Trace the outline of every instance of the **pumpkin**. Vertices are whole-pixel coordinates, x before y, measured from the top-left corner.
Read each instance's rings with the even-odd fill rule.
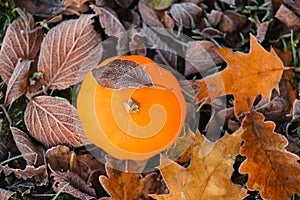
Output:
[[[77,107],[79,116],[87,138],[93,143],[115,158],[125,160],[145,160],[170,147],[176,140],[180,134],[185,120],[186,112],[186,103],[179,84],[177,80],[172,73],[156,64],[156,63],[147,57],[132,55],[130,56],[118,56],[110,58],[104,61],[93,70],[103,69],[113,62],[117,63],[122,62],[126,64],[139,66],[134,70],[141,71],[147,75],[146,80],[150,80],[152,84],[140,84],[134,79],[127,81],[125,85],[117,77],[115,81],[120,81],[118,88],[114,88],[98,83],[104,80],[109,82],[113,80],[114,74],[110,72],[104,73],[105,77],[97,81],[95,75],[92,70],[87,74],[83,81],[77,97]],[[122,70],[117,68],[116,74]],[[122,76],[126,76],[125,72]],[[112,76],[111,80],[108,76]]]

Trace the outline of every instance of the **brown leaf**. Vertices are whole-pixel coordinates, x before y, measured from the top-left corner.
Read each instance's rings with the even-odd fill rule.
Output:
[[[288,8],[284,5],[282,4],[276,14],[275,17],[284,24],[287,25],[285,26],[290,28],[294,27],[299,27],[300,25],[300,18],[296,15]]]
[[[180,25],[182,24],[185,28],[193,28],[199,21],[200,17],[202,13],[202,8],[193,3],[189,2],[185,2],[187,3],[174,3],[171,7],[170,12],[175,21]]]
[[[14,192],[0,188],[0,199],[3,200],[12,200],[16,198],[16,192]]]
[[[214,27],[216,27],[220,22],[222,18],[223,14],[223,12],[216,10],[212,10],[211,13],[209,13],[206,15],[209,23],[211,25]]]
[[[153,9],[146,4],[141,1],[139,1],[138,5],[139,13],[140,13],[143,20],[147,25],[151,27],[155,27],[164,28],[164,26],[161,22],[156,13]]]
[[[138,32],[134,29],[133,29],[130,38],[131,36],[131,41],[129,42],[129,46],[131,54],[133,55],[137,55],[146,56],[147,52],[146,44],[145,43],[145,37],[142,33]]]
[[[148,195],[151,190],[152,192],[154,188],[151,187],[151,183],[155,184],[156,178],[156,173],[151,173],[144,177],[138,173],[129,173],[118,171],[112,168],[108,164],[104,167],[106,168],[107,176],[109,177],[101,176],[99,178],[100,182],[106,191],[110,194],[111,198],[105,198],[103,199],[118,200],[120,199],[125,200],[137,200],[142,199],[149,200],[151,199]]]
[[[108,36],[113,36],[118,37],[118,42],[117,47],[116,47],[119,54],[120,55],[128,52],[128,37],[125,29],[123,25],[118,18],[116,13],[112,10],[108,8],[100,7],[99,7],[92,5],[91,8],[93,9],[97,16],[99,16],[100,23],[105,32]]]
[[[26,14],[26,20],[20,17],[9,26],[3,41],[2,47],[0,53],[0,74],[5,83],[8,84],[9,80],[12,75],[17,64],[19,59],[28,60],[34,60],[40,48],[40,45],[43,38],[43,33],[42,29],[36,28],[35,23],[33,18],[31,14]]]
[[[215,50],[214,51],[215,46],[212,42],[208,41],[192,41],[187,43],[187,46],[185,62],[185,74],[183,75],[187,76],[196,73],[201,73],[202,77],[209,69],[224,62],[223,60]]]
[[[48,182],[48,176],[47,169],[45,165],[42,165],[38,167],[36,167],[28,165],[26,167],[24,170],[11,168],[7,165],[4,166],[0,165],[0,172],[2,172],[3,171],[6,177],[12,173],[19,179],[27,180],[31,178],[34,178],[35,182],[36,185],[41,186],[46,185]]]
[[[83,200],[87,200],[96,199],[96,194],[94,189],[91,184],[87,184],[80,176],[74,173],[69,171],[65,172],[60,172],[52,171],[51,173],[51,177],[53,177],[53,182],[52,187],[55,192],[58,192],[62,190],[64,193],[68,193],[76,198]],[[63,190],[61,189],[64,188]]]
[[[200,90],[198,94],[198,101],[206,99],[211,100],[218,96],[229,94],[233,94],[235,99],[235,111],[236,115],[240,115],[242,112],[249,111],[257,95],[260,94],[269,101],[274,87],[278,91],[279,89],[278,84],[281,78],[283,70],[283,65],[281,61],[274,51],[267,52],[257,41],[254,36],[251,36],[250,52],[247,54],[240,52],[232,52],[232,49],[227,48],[215,49],[223,58],[227,63],[227,68],[220,72],[206,77],[196,82],[200,86]],[[258,81],[263,83],[265,84],[258,84]],[[265,62],[261,62],[262,59]]]
[[[19,129],[15,127],[10,127],[14,140],[21,154],[32,154],[34,155],[29,155],[24,157],[24,160],[25,158],[27,164],[30,165],[39,166],[44,164],[44,150],[42,146],[38,146],[40,145],[34,143],[28,135]]]
[[[129,87],[138,88],[146,86],[153,86],[152,81],[150,77],[143,69],[138,63],[128,60],[118,59],[114,59],[114,60],[110,62],[106,65],[102,67],[98,68],[92,70],[92,75],[98,84],[104,87],[115,89],[127,88]]]
[[[219,25],[219,30],[226,33],[230,33],[236,31],[240,32],[250,23],[247,17],[243,15],[233,11],[228,10],[226,11],[225,11],[223,16]]]
[[[157,30],[162,34],[169,37],[167,37],[163,38],[151,28],[149,27],[143,26],[142,31],[142,32],[145,36],[150,47],[156,50],[160,59],[163,62],[157,62],[163,64],[168,65],[173,68],[177,68],[177,52],[180,52],[180,48],[175,50],[173,48],[168,45],[175,42],[174,41],[171,37],[169,33],[164,30],[166,29],[155,29]],[[178,44],[177,47],[179,46]]]
[[[94,29],[92,24],[94,20],[90,19],[95,15],[81,15],[80,19],[69,20],[61,23],[50,30],[43,41],[38,63],[38,71],[43,72],[43,77],[50,89],[64,89],[81,81],[89,70],[97,65],[101,58],[102,54],[102,48],[100,36]]]
[[[91,0],[62,0],[61,5],[72,10],[83,13],[84,12],[88,11],[89,9],[89,7],[87,3],[88,2],[93,1]]]
[[[85,145],[87,143],[76,109],[67,101],[61,98],[50,97],[48,96],[38,96],[33,99],[27,106],[25,113],[25,123],[31,135],[39,141],[43,143],[47,148],[57,145],[61,144],[65,144],[73,147],[77,147]]]
[[[290,153],[284,149],[287,145],[287,140],[285,137],[274,132],[275,124],[271,122],[264,122],[264,116],[255,111],[251,111],[251,113],[247,115],[242,124],[245,129],[241,136],[244,142],[240,150],[240,154],[247,157],[246,161],[244,161],[240,167],[239,171],[244,174],[248,174],[247,188],[251,190],[259,190],[262,197],[268,199],[289,199],[294,192],[300,193],[300,169],[300,165],[296,162],[300,158],[294,154]]]
[[[36,0],[32,1],[26,0],[27,1],[21,0],[14,0],[14,4],[15,3],[17,7],[22,8],[20,9],[25,10],[30,13],[34,15],[40,15],[44,16],[47,15],[51,15],[57,12],[61,9],[62,9],[61,0]]]
[[[168,195],[150,195],[156,199],[170,199],[174,200],[189,199],[193,200],[196,199],[201,200],[212,199],[235,200],[233,199],[239,200],[246,196],[246,190],[241,187],[231,182],[230,178],[233,171],[232,166],[238,153],[240,145],[240,132],[236,132],[235,134],[231,135],[226,134],[222,139],[215,143],[211,143],[198,133],[197,133],[194,144],[192,148],[192,156],[190,165],[186,168],[183,167],[163,156],[161,158],[161,166],[163,166],[160,170],[165,180],[170,192]]]
[[[257,30],[257,34],[256,37],[257,39],[260,43],[264,41],[269,27],[270,22],[268,21],[266,21],[262,23],[259,23]]]
[[[17,63],[13,72],[8,82],[7,86],[7,90],[5,98],[4,105],[8,105],[15,101],[17,99],[22,95],[26,93],[28,84],[29,82],[29,71],[32,61],[28,60],[24,60],[20,58]]]

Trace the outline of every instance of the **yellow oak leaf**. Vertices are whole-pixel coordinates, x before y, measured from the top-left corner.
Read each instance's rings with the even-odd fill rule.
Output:
[[[274,132],[275,124],[272,122],[264,122],[264,116],[255,111],[251,111],[246,117],[242,123],[242,125],[245,129],[240,137],[245,141],[240,150],[240,154],[247,157],[246,161],[244,161],[240,167],[239,171],[244,174],[248,174],[248,179],[247,186],[249,190],[259,190],[262,197],[266,199],[279,200],[283,200],[288,199],[296,192],[300,193],[300,165],[297,161],[299,157],[283,149],[287,146],[288,142],[285,137]]]
[[[206,77],[203,79],[196,81],[196,84],[200,86],[198,97],[199,102],[205,99],[209,102],[211,100],[216,97],[231,94],[235,97],[235,114],[239,115],[243,112],[249,111],[256,96],[260,93],[264,98],[269,100],[273,89],[279,91],[278,84],[282,75],[284,67],[282,62],[273,49],[269,52],[264,49],[251,34],[250,49],[249,53],[234,52],[229,48],[223,48],[215,49],[227,63],[227,68],[220,72]]]
[[[203,136],[197,133],[192,149],[192,156],[190,165],[186,168],[183,167],[163,156],[161,158],[161,166],[164,166],[160,170],[169,189],[170,193],[166,195],[160,195],[154,194],[150,196],[159,200],[214,200],[212,199],[219,200],[219,199],[226,200],[239,200],[246,196],[246,190],[242,188],[242,187],[231,182],[230,178],[233,171],[233,165],[235,158],[239,151],[241,141],[240,136],[240,131],[238,131],[232,135],[227,134],[221,139],[215,143],[211,143]]]

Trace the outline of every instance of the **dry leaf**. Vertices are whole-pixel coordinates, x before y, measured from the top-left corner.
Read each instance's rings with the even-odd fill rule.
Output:
[[[65,144],[73,147],[77,147],[85,145],[87,143],[76,109],[67,101],[61,98],[58,98],[46,96],[38,96],[33,99],[27,106],[25,113],[25,123],[31,135],[39,141],[43,143],[46,147],[50,147],[61,144]]]
[[[118,89],[131,87],[136,88],[140,88],[145,86],[149,86],[149,87],[153,86],[151,78],[143,69],[144,68],[140,67],[138,63],[128,60],[118,59],[114,59],[114,60],[110,62],[106,65],[102,67],[98,68],[92,70],[92,75],[93,77],[99,85],[109,88],[114,89]]]
[[[89,7],[87,3],[88,2],[93,1],[91,0],[62,0],[61,5],[66,8],[68,8],[75,11],[83,13],[84,12],[88,11],[89,9]],[[71,12],[72,14],[72,11]]]
[[[108,36],[113,36],[118,37],[118,43],[116,48],[119,54],[120,55],[121,55],[128,52],[128,37],[125,29],[123,25],[118,18],[116,13],[112,10],[108,8],[100,7],[99,7],[92,5],[91,8],[93,9],[97,16],[99,16],[100,23],[105,32]]]
[[[240,167],[239,171],[244,174],[248,174],[247,188],[251,190],[259,190],[262,197],[266,199],[289,199],[294,192],[300,193],[300,165],[296,162],[300,158],[294,154],[290,153],[284,149],[287,145],[287,140],[285,137],[274,132],[275,124],[271,122],[264,122],[264,116],[252,110],[251,113],[247,115],[242,124],[245,129],[241,136],[244,142],[240,150],[240,154],[247,157],[246,161],[244,161]]]
[[[87,184],[80,176],[74,173],[69,171],[65,172],[60,172],[52,171],[51,173],[51,177],[53,177],[53,182],[52,187],[55,192],[64,191],[62,192],[67,193],[81,200],[91,200],[91,199],[95,200],[96,198],[96,194],[94,189],[91,184]],[[63,191],[62,189],[64,187]]]
[[[150,195],[156,199],[161,199],[165,200],[169,199],[176,200],[188,199],[193,200],[221,199],[226,200],[239,200],[246,196],[246,190],[241,187],[231,182],[230,178],[234,168],[232,166],[238,153],[240,145],[240,132],[236,132],[235,134],[231,135],[226,134],[222,139],[215,143],[211,143],[197,132],[194,144],[192,151],[192,156],[190,165],[186,168],[183,167],[165,157],[161,156],[161,165],[164,166],[160,170],[171,193],[167,195]]]
[[[14,192],[0,188],[0,199],[3,200],[12,200],[16,198],[16,192]]]
[[[130,38],[131,36],[131,41],[129,43],[130,53],[133,55],[137,55],[146,56],[147,52],[146,44],[145,40],[145,36],[140,32],[137,32],[137,30],[133,29]]]
[[[35,185],[42,186],[47,184],[48,182],[48,176],[47,169],[45,165],[42,165],[38,167],[27,165],[25,169],[17,169],[11,168],[7,165],[4,166],[0,165],[0,172],[2,172],[3,171],[6,177],[12,173],[19,179],[27,180],[31,178],[34,178],[35,182]]]
[[[185,71],[184,75],[187,76],[196,73],[207,73],[207,70],[211,69],[211,68],[224,62],[223,60],[214,50],[215,46],[212,42],[208,41],[192,41],[187,43],[186,57],[185,62]]]
[[[15,101],[17,99],[22,95],[26,93],[28,84],[29,84],[29,71],[32,61],[30,60],[24,60],[20,58],[17,63],[13,72],[8,82],[7,86],[7,90],[5,98],[4,105],[8,105]]]
[[[43,41],[39,58],[38,67],[38,71],[43,72],[43,77],[50,89],[64,89],[81,81],[89,70],[97,65],[101,58],[102,54],[102,49],[101,40],[99,34],[94,30],[92,17],[95,15],[81,15],[80,19],[69,20],[61,23],[50,30]]]
[[[240,32],[250,23],[247,17],[243,15],[236,12],[230,10],[226,10],[222,16],[222,18],[219,25],[219,30],[226,33],[232,33],[230,32],[236,31]],[[231,37],[233,37],[232,34]]]
[[[293,27],[299,27],[300,25],[300,18],[296,15],[289,9],[284,5],[282,4],[276,14],[275,17],[280,21],[286,25],[286,27],[292,28]]]
[[[40,15],[45,16],[54,14],[60,10],[61,8],[62,10],[61,0],[33,0],[35,1],[29,0],[14,0],[15,5],[23,10],[25,10],[30,13],[34,15]]]
[[[149,27],[143,25],[142,32],[145,36],[150,47],[156,50],[161,61],[156,63],[161,63],[169,66],[173,68],[177,68],[177,54],[181,55],[185,55],[184,54],[180,54],[181,49],[177,49],[175,50],[169,46],[169,44],[173,44],[174,42],[169,33],[164,30],[166,29],[153,29]],[[163,34],[168,37],[163,38],[157,33],[153,30],[157,30],[160,32],[159,33]],[[179,45],[178,43],[177,48]]]
[[[25,159],[27,164],[30,165],[39,166],[44,164],[44,150],[42,146],[38,146],[40,145],[34,143],[28,135],[19,129],[15,127],[10,127],[16,145],[21,153],[22,154],[33,154],[31,155],[25,156],[24,159]]]
[[[118,171],[112,168],[106,163],[106,171],[108,177],[102,176],[99,177],[100,182],[105,189],[110,195],[110,198],[103,198],[103,199],[118,200],[137,200],[141,199],[146,200],[152,199],[147,194],[155,189],[150,185],[156,185],[156,173],[151,173],[144,177],[138,173],[129,173]]]
[[[197,23],[199,23],[200,17],[202,13],[202,8],[193,3],[189,2],[185,2],[187,3],[174,3],[171,7],[170,12],[173,18],[178,24],[183,26],[186,28],[194,28]]]
[[[140,13],[144,23],[151,27],[155,27],[164,28],[164,26],[161,22],[156,13],[153,9],[146,4],[141,1],[139,1],[138,5],[139,13]]]
[[[206,16],[210,25],[213,25],[211,26],[216,27],[220,22],[222,18],[223,14],[223,12],[216,10],[212,10],[211,13],[206,14]]]
[[[235,111],[236,115],[240,115],[243,112],[249,111],[256,96],[260,94],[269,101],[270,99],[271,93],[274,87],[278,91],[278,84],[282,75],[283,69],[283,65],[281,61],[274,51],[273,48],[269,53],[260,46],[255,37],[251,35],[250,52],[247,54],[239,52],[233,52],[228,48],[215,49],[223,58],[227,63],[227,68],[220,72],[204,78],[195,82],[201,87],[198,94],[198,100],[199,102],[205,99],[209,101],[218,96],[229,94],[233,94],[235,99]]]
[[[156,10],[163,10],[169,7],[173,2],[172,0],[159,0],[161,1],[153,0],[140,0],[143,2],[147,4]]]
[[[3,41],[2,47],[0,53],[0,74],[5,83],[8,84],[9,80],[13,73],[16,66],[17,66],[19,59],[28,60],[34,60],[40,48],[40,45],[43,38],[43,33],[42,29],[36,28],[35,23],[33,17],[29,14],[25,14],[26,20],[20,17],[9,26]]]

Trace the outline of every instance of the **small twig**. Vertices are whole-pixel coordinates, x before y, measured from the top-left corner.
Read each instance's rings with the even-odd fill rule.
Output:
[[[4,113],[4,114],[8,121],[10,126],[12,126],[12,121],[6,109],[2,103],[0,106],[2,109]]]

